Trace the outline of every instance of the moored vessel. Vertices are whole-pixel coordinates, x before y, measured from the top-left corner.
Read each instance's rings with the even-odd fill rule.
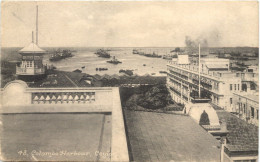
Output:
[[[114,55],[113,58],[114,59],[107,61],[107,63],[118,64],[123,62],[117,60]]]

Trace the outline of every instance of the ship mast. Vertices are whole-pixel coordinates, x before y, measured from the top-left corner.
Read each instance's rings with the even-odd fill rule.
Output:
[[[32,43],[34,43],[34,32],[32,30]]]
[[[200,43],[199,46],[199,61],[198,59],[199,65],[199,99],[201,97],[201,93],[200,82]]]
[[[38,45],[38,4],[36,7],[36,45]]]

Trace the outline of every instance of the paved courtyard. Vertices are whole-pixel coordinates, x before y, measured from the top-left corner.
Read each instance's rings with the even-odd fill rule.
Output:
[[[36,161],[40,160],[71,161],[84,161],[88,160],[93,161],[97,161],[110,160],[111,134],[111,115],[108,115],[100,113],[91,113],[79,114],[73,113],[75,114],[9,114],[1,115],[1,128],[0,132],[2,132],[1,139],[1,147],[2,157],[9,161],[19,160],[19,161],[23,160]]]
[[[161,113],[147,112],[125,110],[124,113],[125,117],[128,140],[130,159],[136,161],[171,161],[169,160],[178,161],[220,161],[220,154],[219,143],[214,137],[209,134],[197,124],[188,116]]]

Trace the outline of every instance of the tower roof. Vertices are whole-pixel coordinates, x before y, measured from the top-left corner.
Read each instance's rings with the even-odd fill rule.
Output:
[[[34,43],[33,42],[31,43],[30,44],[19,51],[21,53],[45,53],[45,50],[44,50],[39,47]]]

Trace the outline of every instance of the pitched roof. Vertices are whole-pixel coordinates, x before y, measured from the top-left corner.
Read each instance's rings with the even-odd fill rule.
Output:
[[[98,80],[102,79],[101,78],[101,76],[97,74],[96,74],[92,76]]]
[[[224,119],[225,120],[227,124],[227,128],[229,132],[229,134],[227,136],[227,147],[229,151],[258,151],[258,127],[251,124],[249,124],[245,121],[241,119],[240,119],[232,114],[224,111],[218,111],[217,113],[219,117],[220,120]]]
[[[102,77],[103,80],[103,78],[107,79],[111,79],[113,77],[109,76],[111,75],[105,74],[104,75],[100,77]]]
[[[19,51],[21,53],[45,53],[45,50],[44,50],[40,48],[34,43],[33,42],[31,43],[30,44]]]
[[[91,86],[91,85],[83,81],[82,82],[82,77],[86,74],[82,73],[71,72],[59,71],[55,71],[54,69],[54,71],[49,74],[49,75],[54,74],[54,76],[52,77],[47,77],[39,81],[32,83],[28,83],[28,86],[31,87],[87,87]],[[56,84],[53,83],[56,82]]]

